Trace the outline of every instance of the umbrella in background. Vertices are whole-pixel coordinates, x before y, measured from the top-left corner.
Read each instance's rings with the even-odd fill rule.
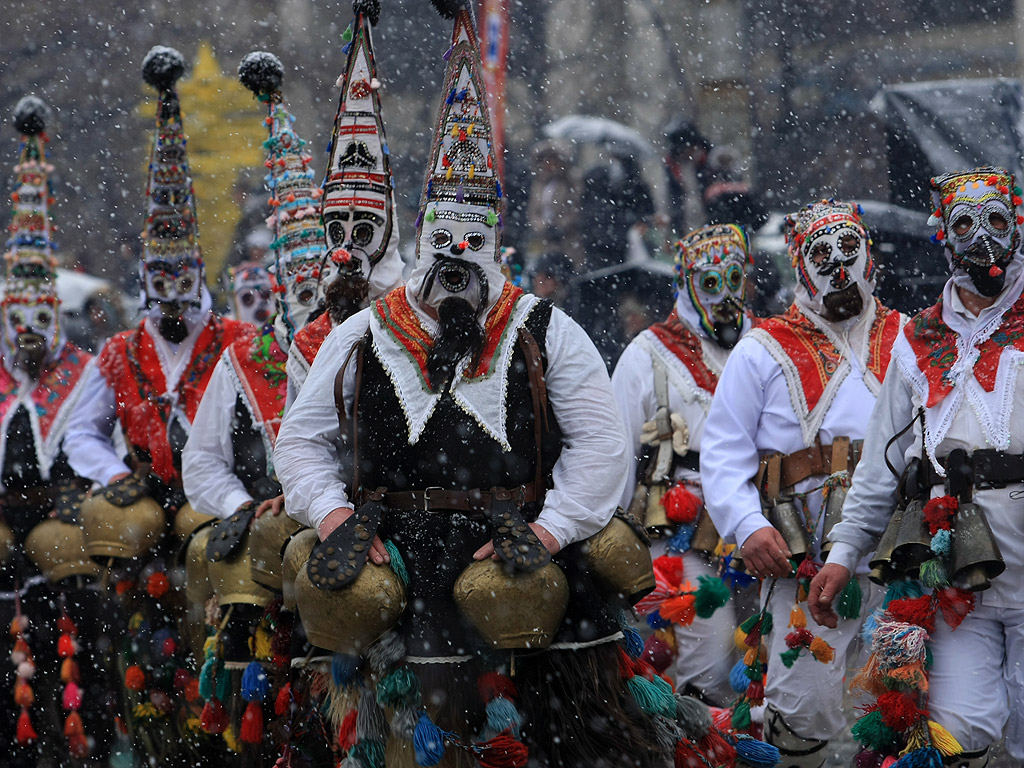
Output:
[[[636,130],[622,123],[606,118],[582,115],[569,115],[543,127],[541,132],[548,138],[569,140],[578,143],[602,144],[613,145],[630,149],[637,155],[648,157],[654,155],[654,147],[645,137]]]

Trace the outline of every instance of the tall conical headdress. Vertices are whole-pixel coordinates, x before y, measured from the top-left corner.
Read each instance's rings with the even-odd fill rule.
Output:
[[[49,113],[47,105],[35,96],[26,96],[19,101],[14,110],[13,125],[23,135],[18,163],[15,167],[16,184],[11,196],[14,212],[6,245],[2,308],[6,342],[11,347],[20,330],[31,329],[45,336],[50,350],[56,347],[59,335],[59,320],[53,234],[56,228],[51,220],[50,207],[53,201],[49,178],[54,168],[47,162],[45,149],[46,137],[44,132]]]
[[[398,251],[398,230],[388,144],[385,133],[371,30],[379,19],[380,5],[372,0],[357,0],[353,5],[355,16],[347,46],[348,57],[345,72],[339,79],[340,97],[329,152],[330,159],[324,181],[322,208],[329,259],[336,269],[358,272],[369,279],[371,299],[400,283],[402,266]]]
[[[181,109],[175,85],[185,71],[185,59],[176,49],[154,45],[143,61],[143,79],[158,91],[157,116],[148,174],[146,197],[147,210],[143,232],[142,262],[146,302],[198,302],[201,296],[203,263],[199,246],[194,194],[188,161]]]
[[[293,126],[295,119],[284,106],[281,88],[284,72],[282,62],[271,53],[259,51],[246,55],[238,68],[240,81],[267,105],[268,115],[265,121],[270,135],[263,145],[267,153],[265,183],[271,196],[269,201],[272,211],[266,223],[273,233],[274,274],[278,316],[291,340],[323,297],[320,289],[325,237],[318,206],[322,191],[316,187],[306,142],[295,133]]]

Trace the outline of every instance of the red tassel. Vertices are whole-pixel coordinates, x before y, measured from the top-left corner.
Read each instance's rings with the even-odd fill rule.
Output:
[[[276,697],[274,709],[275,715],[282,716],[289,710],[291,694],[291,684],[288,683],[280,689]]]
[[[22,682],[16,682],[14,689],[14,699],[16,704],[23,708],[28,708],[32,706],[34,702],[34,694],[33,690],[29,684]]]
[[[72,657],[75,653],[76,650],[73,638],[68,634],[62,634],[58,640],[57,649],[58,655],[61,659]]]
[[[240,731],[240,738],[242,742],[252,744],[259,744],[263,738],[263,718],[261,705],[255,701],[250,701],[243,715]]]
[[[501,696],[511,701],[516,699],[518,695],[517,689],[513,681],[508,677],[495,672],[489,672],[482,675],[478,680],[478,692],[480,696],[485,702],[489,702],[495,698]]]
[[[227,715],[221,702],[216,699],[211,699],[205,703],[200,719],[201,726],[206,733],[217,735],[223,733],[227,725]]]
[[[528,749],[523,743],[512,736],[510,730],[506,729],[493,738],[475,745],[481,749],[478,755],[478,761],[481,768],[525,768],[528,758]]]
[[[65,710],[77,711],[81,706],[82,702],[82,695],[81,690],[75,682],[69,682],[65,688],[62,697],[62,705]]]
[[[145,675],[142,669],[136,665],[129,666],[125,673],[125,678],[124,685],[128,690],[137,691],[141,691],[145,685]]]
[[[674,755],[674,768],[705,768],[709,763],[703,758],[695,747],[685,740],[681,740],[677,742]]]
[[[669,521],[678,524],[691,524],[695,522],[704,503],[682,483],[674,484],[663,496],[661,502]]]
[[[934,536],[939,529],[950,530],[953,516],[958,509],[959,503],[956,498],[948,495],[935,498],[928,501],[923,508],[923,519],[928,523],[930,535]]]
[[[814,637],[813,633],[805,628],[797,629],[785,636],[785,642],[788,648],[809,647]]]
[[[746,693],[746,696],[752,705],[760,705],[763,701],[765,694],[763,680],[753,680],[748,686]]]
[[[72,756],[80,759],[86,757],[89,752],[88,742],[85,736],[84,729],[81,717],[78,712],[73,712],[65,719],[64,734],[68,741],[68,745],[69,751]]]
[[[356,729],[357,709],[352,709],[345,717],[340,727],[338,741],[340,750],[344,752],[350,749],[355,743],[357,739]]]
[[[883,723],[888,727],[898,731],[907,730],[919,721],[923,713],[907,694],[896,691],[887,691],[879,696],[877,700],[877,707],[880,711]]]
[[[974,608],[975,604],[975,597],[973,593],[951,587],[937,591],[939,608],[945,621],[951,629],[956,629]]]
[[[666,555],[661,555],[652,562],[656,572],[660,575],[673,587],[678,587],[682,583],[684,571],[684,565],[681,557]]]
[[[698,741],[698,747],[702,754],[714,765],[733,765],[736,758],[735,748],[725,740],[721,734],[713,727]]]
[[[37,740],[38,736],[31,723],[30,717],[27,709],[23,708],[17,722],[16,733],[16,740],[19,745],[24,746],[32,743]]]
[[[887,607],[888,614],[897,621],[913,624],[922,627],[930,633],[934,632],[935,624],[935,609],[930,596],[922,596],[917,598],[907,598],[892,600]]]
[[[803,579],[812,580],[820,570],[820,566],[811,559],[806,557],[799,565],[796,574],[798,579]]]

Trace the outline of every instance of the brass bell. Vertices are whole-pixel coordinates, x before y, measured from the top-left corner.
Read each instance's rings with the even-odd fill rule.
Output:
[[[215,594],[209,579],[209,562],[206,556],[206,548],[209,537],[212,533],[212,526],[207,525],[194,533],[186,546],[185,553],[185,593],[186,603],[183,622],[184,636],[190,652],[194,658],[201,661],[204,657],[204,643],[207,635],[206,624],[206,603]]]
[[[465,569],[456,581],[453,592],[456,604],[490,646],[497,649],[543,649],[552,642],[568,606],[569,592],[568,579],[562,570],[552,561],[534,572],[509,574],[501,563],[488,559],[474,562]]]
[[[365,564],[352,584],[334,591],[322,590],[310,582],[307,567],[299,567],[294,583],[294,590],[300,619],[307,638],[311,644],[337,653],[358,654],[397,624],[406,606],[407,599],[404,585],[389,565]]]
[[[902,524],[902,518],[904,510],[904,506],[898,506],[895,510],[880,539],[875,551],[869,563],[871,570],[868,577],[875,583],[884,586],[901,575],[895,566],[892,559],[894,546]]]
[[[195,531],[201,526],[216,521],[217,518],[197,512],[190,503],[186,502],[178,511],[174,517],[173,526],[173,530],[178,539],[183,543],[187,542]]]
[[[273,594],[270,590],[254,581],[252,577],[252,555],[250,549],[251,538],[247,532],[238,550],[231,556],[218,560],[208,562],[209,579],[220,605],[244,604],[265,607],[273,600]],[[216,529],[211,527],[211,534]]]
[[[931,536],[923,514],[924,502],[919,499],[911,499],[905,508],[901,517],[900,526],[893,548],[891,558],[893,570],[907,576],[915,577],[921,565],[934,556],[931,550]]]
[[[101,493],[96,493],[83,500],[80,516],[80,524],[83,530],[86,554],[96,562],[106,566],[111,559],[133,559],[144,554],[158,542],[166,526],[165,512],[156,501],[146,496],[127,506],[119,507],[106,500]]]
[[[705,509],[700,512],[696,525],[696,528],[690,544],[691,549],[699,552],[714,553],[722,540],[709,513]]]
[[[666,483],[655,483],[648,487],[642,517],[637,515],[637,519],[642,519],[645,528],[652,537],[659,538],[671,535],[676,526],[668,520],[665,508],[662,502],[666,489]]]
[[[790,557],[797,562],[803,560],[810,548],[809,536],[804,526],[803,519],[791,498],[783,498],[775,501],[773,505],[768,509],[768,520],[771,524],[780,533],[790,552]]]
[[[602,530],[587,540],[583,547],[588,571],[593,575],[609,601],[620,603],[627,607],[631,607],[656,586],[650,549],[647,543],[642,540],[628,523],[616,514]]]
[[[318,540],[317,532],[310,528],[305,528],[294,534],[285,546],[282,561],[282,601],[284,609],[295,612],[297,603],[296,601],[295,584],[299,571],[304,569],[312,551]]]
[[[15,544],[14,535],[9,526],[0,521],[0,565],[6,563],[12,552]]]
[[[843,508],[849,489],[845,486],[837,483],[828,490],[828,494],[826,498],[823,525],[821,553],[822,561],[826,558],[832,547],[832,543],[827,539],[834,526],[841,521]]]
[[[990,581],[1005,570],[1005,564],[1001,556],[997,543],[983,511],[976,503],[962,501],[954,517],[951,550],[952,571],[951,582],[955,587],[973,592],[985,590],[991,586]]]
[[[251,578],[258,584],[279,593],[282,591],[282,551],[290,537],[302,526],[284,513],[276,515],[266,513],[253,521],[249,533],[249,548],[252,556],[251,567]]]
[[[82,531],[78,525],[63,522],[55,518],[50,518],[36,525],[26,537],[24,547],[29,558],[50,582],[55,583],[72,576],[92,577],[100,575],[100,568],[86,556]]]

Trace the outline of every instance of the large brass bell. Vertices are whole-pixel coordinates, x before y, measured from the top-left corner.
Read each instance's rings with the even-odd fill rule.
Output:
[[[875,583],[884,586],[901,575],[893,562],[893,551],[902,523],[904,507],[898,506],[895,510],[881,537],[869,563],[870,568],[869,579]]]
[[[186,602],[184,623],[185,635],[189,649],[195,659],[202,660],[204,642],[206,638],[206,603],[215,594],[209,578],[209,562],[206,556],[206,547],[213,530],[212,526],[207,525],[194,532],[186,546],[184,559],[185,563],[185,592]]]
[[[595,578],[608,600],[631,607],[656,586],[649,544],[641,539],[630,525],[617,514],[601,531],[588,539],[583,546],[588,570]]]
[[[638,494],[643,494],[642,501],[635,509],[631,503],[631,511],[638,520],[642,520],[645,528],[651,537],[658,538],[669,536],[676,527],[669,521],[662,501],[666,490],[666,483],[661,483],[653,483],[649,486],[641,485],[638,489]]]
[[[1005,570],[1005,564],[1002,558],[996,541],[983,511],[976,503],[962,501],[954,517],[951,550],[952,569],[951,582],[955,587],[973,592],[985,590],[991,586],[990,581]]]
[[[166,526],[165,512],[156,501],[147,496],[143,496],[133,503],[123,507],[114,505],[106,499],[102,493],[95,493],[84,500],[81,507],[80,522],[84,536],[86,555],[102,565],[106,565],[113,559],[131,559],[141,556],[158,542]]]
[[[273,599],[274,595],[270,590],[254,581],[252,577],[252,555],[249,548],[251,540],[246,532],[246,537],[237,552],[223,559],[210,561],[208,565],[209,579],[220,605],[242,604],[266,607]],[[211,531],[217,530],[212,526]]]
[[[295,612],[297,604],[296,600],[295,583],[299,571],[303,570],[318,539],[316,531],[308,527],[299,531],[290,538],[284,549],[282,560],[282,602],[284,609]]]
[[[825,502],[825,509],[823,523],[822,543],[821,552],[823,561],[832,547],[832,543],[827,539],[834,526],[841,521],[843,509],[848,491],[847,486],[837,483],[828,489],[828,493]]]
[[[77,525],[50,518],[33,527],[25,539],[25,552],[29,558],[50,582],[55,583],[72,576],[90,577],[99,576],[100,568],[85,555],[84,540],[81,528]]]
[[[466,568],[456,581],[453,592],[456,604],[490,646],[497,649],[543,649],[552,642],[568,606],[569,592],[568,580],[565,574],[553,561],[530,573],[509,573],[501,563],[488,559],[474,562]]]
[[[893,548],[891,557],[893,569],[906,576],[915,577],[921,565],[934,556],[931,550],[931,536],[923,514],[924,502],[919,499],[913,499],[907,503],[901,517],[899,530]]]
[[[254,520],[249,532],[249,547],[251,554],[251,578],[258,584],[279,593],[282,591],[282,551],[290,537],[302,526],[284,513],[276,515],[267,513]]]
[[[13,533],[9,526],[0,521],[0,565],[3,565],[9,558],[14,548],[15,541]]]
[[[314,645],[337,653],[358,654],[379,638],[399,621],[407,600],[404,585],[391,567],[370,562],[365,565],[351,584],[335,591],[324,590],[317,587],[310,581],[307,567],[300,567],[294,581],[294,590],[300,619],[308,640]]]
[[[795,504],[791,498],[782,498],[776,500],[767,511],[767,519],[776,530],[780,533],[790,552],[790,558],[798,562],[804,559],[810,548],[810,541],[802,518]]]
[[[186,502],[178,511],[174,517],[173,526],[173,530],[178,539],[183,543],[188,542],[193,533],[202,526],[210,523],[216,521],[215,517],[197,512],[190,503]]]
[[[705,508],[700,513],[698,517],[695,530],[690,545],[691,549],[699,552],[714,553],[718,548],[721,538],[710,515]]]

